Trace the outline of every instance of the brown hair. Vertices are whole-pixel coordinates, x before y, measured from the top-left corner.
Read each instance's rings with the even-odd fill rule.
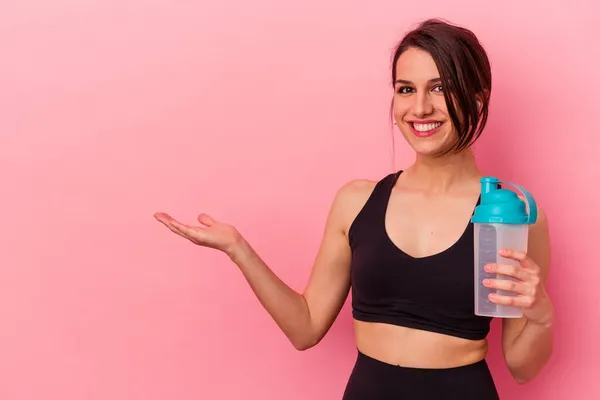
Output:
[[[429,19],[420,23],[418,27],[407,34],[396,47],[393,55],[392,68],[392,86],[396,80],[396,63],[403,52],[410,48],[417,48],[428,52],[432,57],[440,74],[449,115],[458,136],[457,142],[444,151],[441,155],[454,151],[458,152],[467,148],[475,142],[481,134],[487,121],[489,101],[491,90],[491,69],[487,54],[475,35],[469,30],[439,19]]]

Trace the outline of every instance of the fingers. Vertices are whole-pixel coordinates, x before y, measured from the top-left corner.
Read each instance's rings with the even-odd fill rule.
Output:
[[[190,238],[194,236],[195,230],[194,228],[185,224],[181,223],[175,219],[171,219],[168,224],[187,237]]]
[[[169,215],[165,213],[159,212],[154,214],[154,217],[159,221],[165,224],[179,224],[179,227],[183,225],[177,221]],[[202,224],[206,226],[211,226],[217,223],[215,219],[208,215],[203,213],[198,216],[198,221]]]
[[[206,214],[203,213],[198,216],[198,221],[204,225],[209,227],[215,224],[216,222],[213,218]]]
[[[490,301],[497,304],[522,308],[531,308],[534,304],[535,298],[530,296],[507,296],[495,294],[490,294],[489,297]]]
[[[535,287],[529,283],[525,282],[517,281],[509,279],[483,279],[483,285],[489,288],[512,292],[522,295],[527,296],[535,296]]]
[[[184,224],[176,220],[167,214],[163,213],[156,213],[155,217],[158,221],[162,223],[173,232],[196,243],[201,239],[201,230],[197,228]]]
[[[539,267],[525,252],[517,250],[511,249],[501,249],[498,254],[502,257],[515,260],[519,262],[524,268],[537,272],[539,271]]]
[[[496,304],[520,308],[528,312],[534,312],[533,308],[537,309],[540,302],[544,297],[544,290],[540,280],[540,268],[525,252],[512,249],[502,249],[498,253],[501,257],[517,261],[520,265],[496,264],[492,264],[486,265],[484,269],[487,272],[514,278],[515,279],[484,279],[482,283],[486,287],[503,291],[512,292],[505,294],[491,293],[488,297],[490,301]]]
[[[188,238],[185,234],[181,231],[172,223],[167,219],[162,218],[162,219],[157,218],[158,220],[170,230],[181,237]]]
[[[528,277],[528,272],[519,266],[515,265],[499,264],[489,264],[484,267],[484,269],[487,273],[504,275],[512,277],[522,281],[526,280]]]
[[[156,219],[161,222],[163,222],[169,219],[171,219],[170,215],[167,214],[163,212],[158,212],[154,214],[155,219]]]
[[[167,214],[163,213],[157,213],[154,215],[156,219],[168,228],[175,233],[182,235],[183,235],[183,232],[178,229],[177,225],[177,221],[175,221],[172,217]]]
[[[539,281],[535,272],[522,268],[518,265],[496,264],[490,264],[485,266],[485,271],[492,274],[496,274],[514,278],[515,279],[484,279],[482,283],[485,287],[508,291],[527,296],[535,296],[535,288]]]

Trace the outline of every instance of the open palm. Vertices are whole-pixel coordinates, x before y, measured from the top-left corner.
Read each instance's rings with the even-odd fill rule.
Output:
[[[163,212],[154,214],[155,218],[166,226],[173,232],[189,240],[195,244],[202,246],[216,249],[227,253],[232,246],[239,240],[240,236],[239,232],[232,226],[215,220],[207,214],[200,214],[198,217],[201,226],[191,226],[180,222],[176,220],[169,215]]]

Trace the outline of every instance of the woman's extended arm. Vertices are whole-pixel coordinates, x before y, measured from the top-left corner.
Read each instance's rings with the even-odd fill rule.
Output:
[[[251,246],[233,226],[215,220],[203,213],[198,219],[204,226],[194,227],[183,224],[163,213],[156,214],[156,218],[174,232],[201,246],[214,248],[225,252],[239,268],[260,302],[295,347],[300,350],[307,349],[317,344],[331,327],[346,299],[350,288],[350,267],[351,253],[346,232],[349,224],[360,208],[363,189],[365,185],[364,181],[353,181],[341,188],[336,195],[328,215],[321,244],[307,285],[302,294],[293,290],[272,271]]]

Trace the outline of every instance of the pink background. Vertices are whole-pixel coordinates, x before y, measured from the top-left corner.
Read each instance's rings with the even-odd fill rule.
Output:
[[[281,278],[300,291],[307,281],[329,206],[337,187],[353,178],[378,179],[392,170],[392,144],[388,114],[391,89],[388,84],[391,49],[404,32],[425,17],[440,16],[474,29],[488,50],[493,66],[493,95],[489,127],[475,150],[487,174],[494,174],[529,187],[548,214],[552,229],[553,261],[549,289],[557,307],[556,348],[551,362],[536,381],[521,387],[512,382],[501,360],[498,325],[494,323],[489,360],[503,399],[597,399],[600,395],[600,318],[597,291],[600,274],[597,254],[600,172],[597,118],[600,107],[598,77],[600,12],[593,1],[502,1],[489,5],[480,1],[378,2],[352,6],[346,1],[303,0],[294,3],[275,0],[202,2],[163,0],[18,0],[3,0],[0,10],[0,163],[3,213],[0,234],[0,394],[1,400],[162,399],[340,399],[355,356],[349,303],[322,344],[306,352],[296,352],[261,307],[236,268],[222,254],[198,248],[173,235],[151,217],[155,211],[167,211],[190,223],[203,210],[238,227]],[[407,167],[412,156],[398,135],[395,141],[395,168]]]

